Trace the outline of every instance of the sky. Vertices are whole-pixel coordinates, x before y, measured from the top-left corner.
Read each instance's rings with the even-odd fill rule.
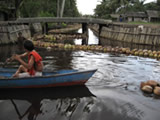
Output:
[[[94,14],[94,9],[95,9],[97,4],[101,4],[100,3],[101,0],[77,0],[77,5],[79,12],[83,14],[83,15],[88,14]],[[155,1],[157,0],[146,0],[145,4],[146,3]]]

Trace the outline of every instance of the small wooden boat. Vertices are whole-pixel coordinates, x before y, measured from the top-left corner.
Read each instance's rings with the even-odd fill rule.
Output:
[[[7,69],[1,68],[0,71],[0,77],[1,75],[0,82],[0,88],[34,88],[49,87],[66,86],[78,85],[82,85],[86,83],[89,79],[96,71],[96,69],[92,70],[79,71],[73,70],[62,70],[55,72],[45,72],[44,71],[43,76],[39,77],[33,77],[17,78],[13,78],[11,77],[15,71],[14,69]]]

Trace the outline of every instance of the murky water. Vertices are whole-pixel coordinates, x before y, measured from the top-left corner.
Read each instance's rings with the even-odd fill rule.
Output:
[[[49,88],[41,89],[25,89],[21,90],[7,89],[8,90],[0,89],[0,120],[67,120],[132,120],[159,120],[160,116],[160,99],[156,98],[152,95],[143,94],[139,88],[140,82],[152,79],[160,81],[160,62],[154,59],[132,56],[128,56],[121,54],[104,53],[89,51],[48,51],[45,49],[36,49],[42,55],[45,65],[45,69],[49,70],[70,69],[84,70],[91,69],[99,69],[93,76],[86,84],[86,86],[76,87]],[[5,46],[0,48],[0,62],[3,63],[7,57],[9,57],[13,53],[20,53],[18,48],[15,46]],[[17,63],[13,62],[5,67],[17,67]]]

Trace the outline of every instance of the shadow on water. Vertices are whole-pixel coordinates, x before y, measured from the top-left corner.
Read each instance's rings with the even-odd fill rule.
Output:
[[[86,98],[91,97],[95,97],[89,90],[85,85],[83,86],[63,87],[52,88],[30,89],[0,89],[0,101],[9,100],[10,100],[10,103],[12,103],[12,107],[9,108],[14,108],[10,114],[14,114],[16,112],[19,119],[21,120],[26,118],[26,116],[28,120],[34,120],[36,119],[38,115],[42,115],[46,108],[47,109],[53,107],[52,109],[53,109],[58,112],[60,112],[60,109],[66,111],[63,111],[63,114],[67,114],[65,115],[71,114],[67,117],[71,117],[76,108],[78,104],[81,104],[80,99],[85,97]],[[22,100],[23,102],[27,102],[30,104],[24,105],[27,108],[22,108],[22,103],[21,105]],[[1,115],[0,119],[3,119],[3,115]],[[9,105],[4,106],[7,107],[9,107]],[[0,109],[3,110],[3,107]]]
[[[26,100],[30,101],[36,99],[42,100],[43,99],[51,99],[66,98],[66,97],[70,98],[81,97],[94,96],[85,85],[81,85],[83,86],[78,86],[62,87],[56,87],[52,88],[54,87],[48,88],[29,88],[15,89],[17,88],[13,89],[0,89],[0,99],[2,100],[9,99]]]

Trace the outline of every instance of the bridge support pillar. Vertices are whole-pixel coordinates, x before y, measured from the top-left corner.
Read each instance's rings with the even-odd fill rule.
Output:
[[[82,32],[85,36],[86,37],[82,39],[82,45],[88,45],[88,27],[87,23],[82,23]]]
[[[103,25],[101,24],[99,24],[99,25],[98,38],[99,40],[98,45],[101,45],[100,35],[102,30]]]
[[[44,23],[43,26],[43,34],[48,34],[48,23]]]

